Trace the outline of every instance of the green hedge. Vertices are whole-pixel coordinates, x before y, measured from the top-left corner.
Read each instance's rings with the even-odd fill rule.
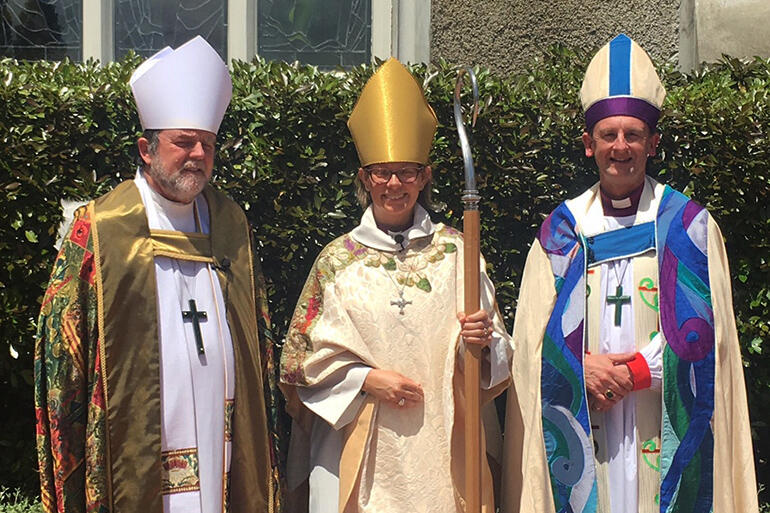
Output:
[[[4,412],[0,434],[0,482],[33,491],[36,486],[31,376],[34,326],[41,297],[55,253],[52,247],[60,217],[59,200],[63,197],[85,198],[100,194],[134,174],[133,154],[139,125],[126,81],[139,59],[133,57],[101,68],[94,64],[0,61],[0,331],[0,407]],[[233,63],[234,97],[220,131],[216,182],[246,209],[260,246],[278,337],[282,337],[310,264],[325,243],[356,225],[360,212],[353,195],[352,179],[359,164],[345,124],[359,91],[373,69],[369,66],[342,73],[321,73],[310,67],[258,61]],[[684,75],[664,64],[664,81],[670,91],[660,127],[664,138],[651,172],[709,207],[724,230],[735,288],[735,303],[752,408],[760,473],[770,453],[767,416],[760,405],[770,403],[769,329],[770,161],[768,154],[770,60],[742,61],[726,58],[694,75]],[[577,95],[588,56],[556,47],[526,73],[503,78],[478,70],[482,109],[473,139],[482,198],[483,246],[509,327],[512,323],[518,284],[527,248],[544,216],[563,199],[576,195],[596,180],[595,166],[581,151],[582,116]],[[433,153],[435,197],[446,205],[436,218],[460,226],[462,165],[450,109],[456,71],[444,63],[414,69],[426,81],[427,96],[440,121]]]

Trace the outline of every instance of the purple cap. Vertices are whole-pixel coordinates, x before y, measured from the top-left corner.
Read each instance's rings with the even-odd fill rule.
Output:
[[[637,98],[625,96],[604,98],[598,101],[589,107],[585,112],[586,124],[589,133],[597,122],[607,117],[623,115],[635,117],[645,122],[649,127],[651,131],[654,131],[660,115],[660,110],[651,104],[644,100]]]

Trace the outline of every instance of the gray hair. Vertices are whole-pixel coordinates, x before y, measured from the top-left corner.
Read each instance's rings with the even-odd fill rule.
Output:
[[[143,131],[142,137],[148,140],[148,152],[154,156],[157,150],[159,142],[159,137],[160,129],[148,129]],[[140,166],[145,166],[145,164],[137,149],[137,164]]]

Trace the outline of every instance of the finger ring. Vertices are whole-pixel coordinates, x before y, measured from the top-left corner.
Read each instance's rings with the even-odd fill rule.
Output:
[[[615,394],[611,389],[607,389],[604,394],[607,399],[610,400],[614,398]]]
[[[399,407],[403,407],[405,404],[405,397],[404,399],[403,397],[399,399],[398,403],[397,403]]]
[[[482,336],[487,337],[489,333],[489,331],[487,327],[484,327],[484,332],[483,330],[484,335]]]

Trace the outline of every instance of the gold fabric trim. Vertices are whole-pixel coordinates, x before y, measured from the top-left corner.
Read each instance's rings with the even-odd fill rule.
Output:
[[[161,493],[165,495],[170,494],[180,493],[200,490],[199,467],[197,448],[189,448],[180,450],[166,451],[162,452],[161,457]]]
[[[153,249],[155,256],[163,256],[176,259],[209,263],[216,263],[212,256],[210,235],[198,233],[192,233],[151,229],[150,233]]]
[[[231,399],[227,399],[225,402],[225,420],[224,418],[225,425],[224,436],[226,442],[232,442],[232,423],[235,406],[235,401]]]
[[[94,280],[96,292],[97,308],[96,317],[97,315],[98,343],[101,368],[105,412],[109,411],[110,399],[107,383],[107,375],[108,371],[104,341],[105,337],[104,322],[104,306],[102,290],[103,286],[99,237],[94,210],[94,202],[90,201],[86,207],[88,217],[91,223],[94,269]],[[107,501],[110,506],[113,502],[112,479],[112,468],[110,464],[105,467],[107,491]],[[104,445],[106,454],[105,461],[111,462],[110,452],[109,419],[106,415],[105,422],[105,432],[107,436]]]
[[[360,479],[360,471],[376,412],[376,403],[373,397],[367,396],[364,404],[361,408],[355,420],[346,426],[344,435],[345,437],[340,459],[340,466],[339,511],[344,513],[357,511],[357,491]]]
[[[231,459],[229,497],[232,511],[256,511],[270,513],[274,511],[272,483],[270,468],[271,457],[268,426],[263,388],[255,295],[256,284],[252,275],[254,262],[250,242],[250,228],[242,210],[225,196],[210,187],[206,187],[203,192],[210,209],[212,258],[219,262],[227,258],[232,264],[226,269],[217,269],[216,273],[222,288],[233,345],[236,378],[234,395],[240,407],[234,409],[232,425],[232,455]]]
[[[106,412],[110,451],[112,506],[115,511],[162,511],[160,478],[161,464],[158,456],[161,452],[159,358],[157,304],[154,258],[145,209],[139,191],[132,180],[120,184],[112,191],[94,201],[94,229],[98,230],[99,261],[102,284],[100,301],[103,322],[104,378],[111,397]],[[136,475],[157,476],[150,485],[136,481]]]
[[[223,498],[224,496],[223,505],[223,512],[226,513],[230,511],[230,486],[231,476],[229,472],[223,476]]]

